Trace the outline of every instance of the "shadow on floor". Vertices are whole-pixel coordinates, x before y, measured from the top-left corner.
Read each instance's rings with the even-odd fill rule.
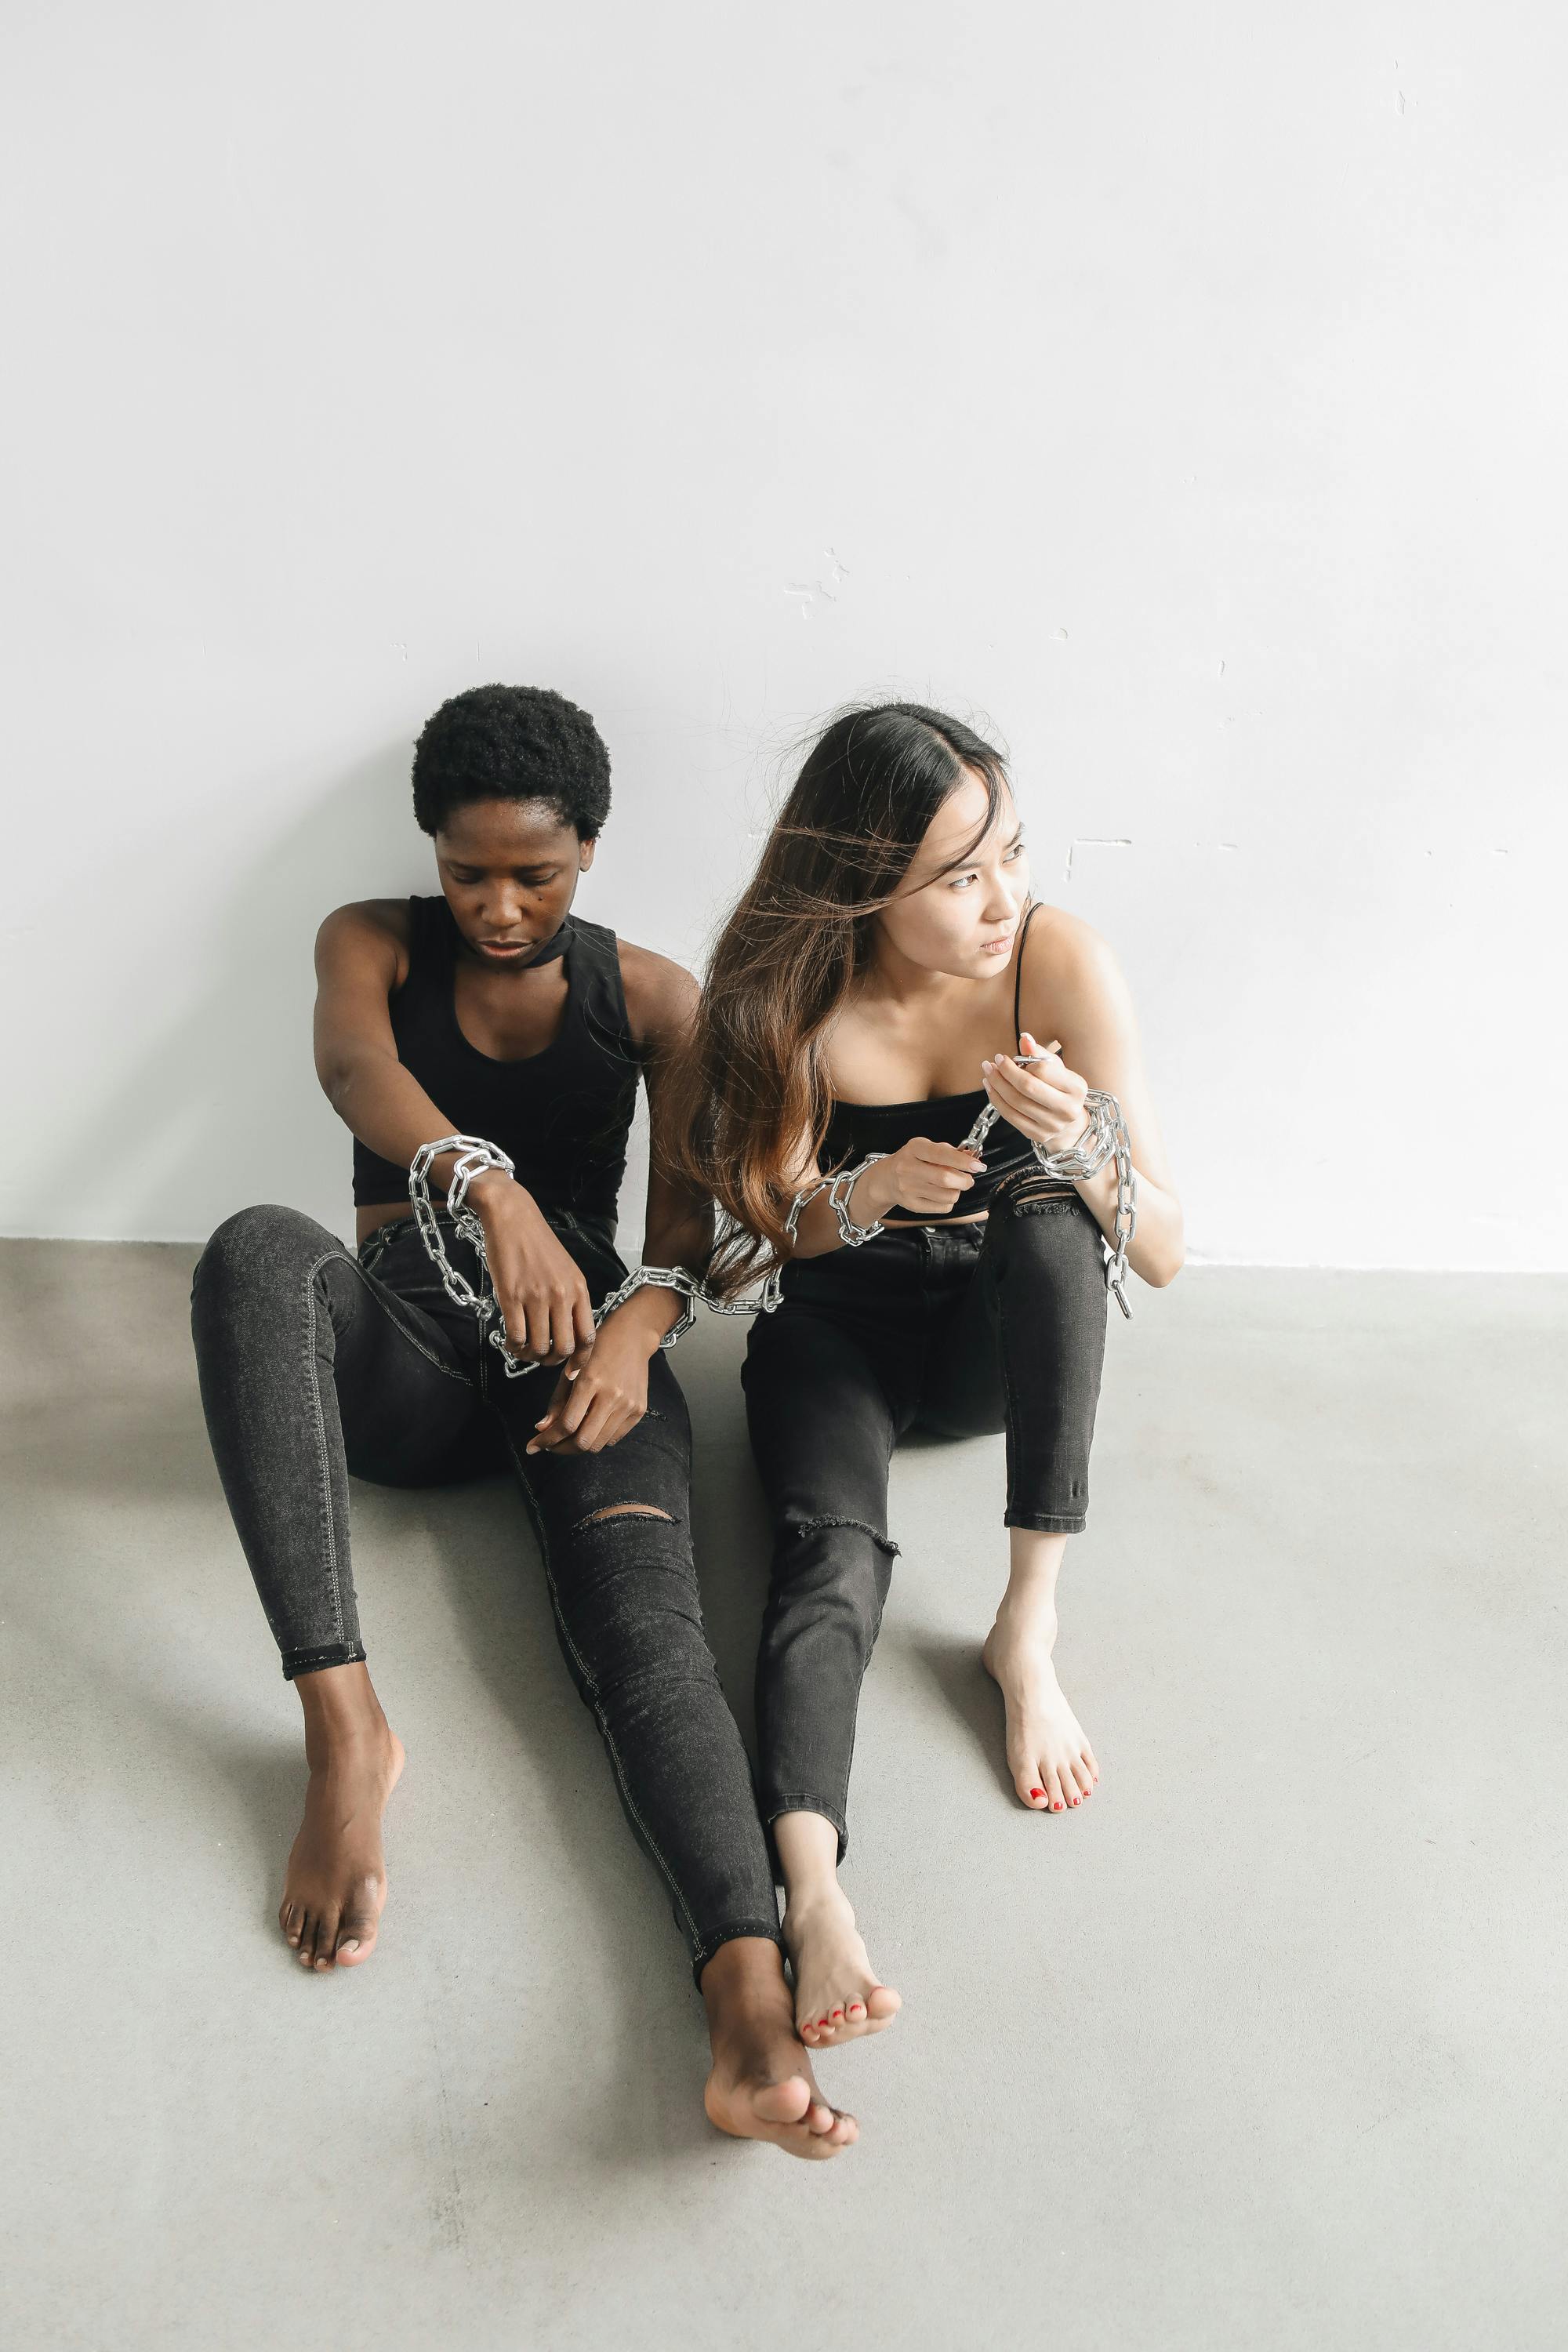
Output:
[[[883,1646],[900,1649],[917,1661],[931,1680],[945,1707],[964,1727],[999,1789],[1016,1804],[1018,1799],[1005,1758],[1005,1710],[1001,1694],[982,1666],[978,1642],[917,1631],[900,1634],[883,1633]]]

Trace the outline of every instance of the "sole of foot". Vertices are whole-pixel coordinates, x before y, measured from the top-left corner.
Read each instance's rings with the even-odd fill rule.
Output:
[[[310,1770],[303,1821],[291,1850],[278,1921],[300,1966],[315,1974],[362,1965],[374,1951],[386,1894],[382,1823],[384,1810],[406,1760],[401,1741],[388,1729],[336,1744],[328,1757]]]
[[[796,2029],[803,2042],[812,2048],[830,2046],[884,2032],[901,2009],[901,1995],[877,1978],[847,1899],[837,1891],[807,1904],[787,1907],[783,1927],[795,1979]]]
[[[1055,1619],[1021,1632],[1009,1627],[999,1618],[981,1652],[984,1669],[1000,1690],[1005,1706],[1005,1759],[1020,1802],[1034,1812],[1062,1811],[1077,1808],[1088,1800],[1100,1778],[1100,1769],[1080,1724],[1059,1687],[1051,1654],[1055,1634]]]

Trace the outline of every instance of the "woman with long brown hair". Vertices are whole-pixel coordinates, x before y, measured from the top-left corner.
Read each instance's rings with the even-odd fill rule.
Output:
[[[775,1527],[772,1580],[756,1676],[761,1795],[784,1881],[799,2032],[814,2046],[881,2030],[900,2001],[876,1976],[838,1881],[858,1690],[875,1640],[897,1550],[885,1528],[889,1462],[897,1439],[913,1426],[952,1437],[1005,1431],[1009,1576],[982,1658],[1005,1698],[1007,1760],[1021,1803],[1037,1812],[1079,1807],[1100,1778],[1092,1748],[1055,1676],[1056,1585],[1068,1537],[1083,1528],[1110,1284],[1120,1298],[1126,1267],[1163,1286],[1184,1263],[1183,1222],[1143,1072],[1129,992],[1110,948],[1086,922],[1032,898],[1022,826],[1003,756],[970,727],[919,704],[889,703],[840,712],[817,738],[711,958],[672,1126],[680,1173],[718,1200],[725,1227],[707,1276],[710,1296],[731,1301],[770,1265],[776,1306],[752,1328],[743,1374],[751,1440]]]

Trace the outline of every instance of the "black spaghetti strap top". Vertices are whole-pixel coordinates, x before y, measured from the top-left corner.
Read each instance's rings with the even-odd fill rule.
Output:
[[[388,1004],[399,1057],[458,1132],[479,1136],[501,1147],[515,1162],[517,1179],[542,1202],[614,1220],[642,1062],[628,1021],[614,930],[572,913],[565,919],[563,957],[568,995],[557,1035],[540,1053],[517,1060],[497,1060],[474,1046],[458,1025],[453,985],[460,937],[445,896],[409,898],[409,973]],[[408,1171],[383,1159],[356,1138],[353,1146],[353,1197],[357,1206],[407,1201]]]
[[[863,1104],[835,1097],[818,1160],[819,1171],[857,1164],[870,1152],[892,1153],[918,1134],[959,1147],[989,1099],[983,1087],[968,1092],[901,1103]],[[896,1203],[886,1214],[935,1223],[954,1216],[967,1216],[986,1206],[1000,1180],[1034,1161],[1029,1139],[999,1116],[980,1150],[985,1167],[946,1213],[915,1212]],[[1022,960],[1028,929],[1039,901],[1026,910],[1016,952],[1014,1047],[1020,1033]]]

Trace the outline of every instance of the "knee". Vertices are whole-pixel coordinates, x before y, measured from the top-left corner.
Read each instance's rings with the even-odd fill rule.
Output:
[[[327,1230],[304,1213],[279,1204],[260,1204],[237,1212],[216,1228],[197,1262],[193,1277],[193,1301],[218,1304],[270,1285],[319,1261],[326,1252],[343,1247]]]
[[[774,1564],[773,1616],[803,1603],[816,1619],[850,1631],[867,1652],[875,1641],[899,1545],[870,1522],[832,1513],[786,1519],[781,1528]]]
[[[987,1245],[995,1250],[997,1273],[1002,1279],[1041,1274],[1052,1284],[1103,1287],[1103,1252],[1099,1222],[1075,1191],[1064,1191],[1038,1171],[1028,1171],[999,1189],[986,1236]]]
[[[691,1555],[689,1526],[662,1507],[636,1502],[603,1507],[576,1520],[566,1533],[557,1568],[558,1600],[566,1628],[601,1695],[627,1684],[688,1675],[695,1659],[705,1676],[712,1672]]]

